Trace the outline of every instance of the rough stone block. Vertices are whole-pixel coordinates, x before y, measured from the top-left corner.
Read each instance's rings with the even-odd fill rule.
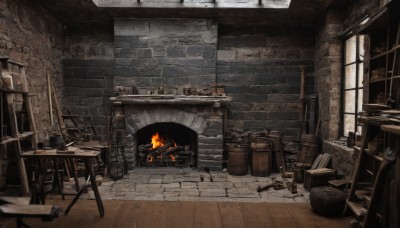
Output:
[[[222,135],[222,134],[215,137],[208,137],[201,135],[198,136],[198,141],[199,143],[212,144],[217,144],[219,145],[223,143],[223,139]]]
[[[133,48],[119,48],[115,50],[115,56],[121,58],[137,58],[137,50]]]
[[[117,36],[148,36],[150,32],[149,29],[150,28],[149,23],[151,23],[147,20],[135,19],[116,19],[114,22],[114,35]]]
[[[186,52],[185,51],[186,47],[184,46],[168,46],[166,51],[167,57],[172,58],[184,58],[186,56]]]
[[[245,130],[261,130],[265,128],[265,121],[263,120],[244,120],[244,126],[243,126]]]
[[[204,46],[203,49],[202,57],[205,59],[216,59],[216,50],[215,46]]]
[[[202,57],[203,51],[203,46],[199,45],[191,45],[186,47],[186,56],[189,57]]]
[[[136,49],[137,53],[137,58],[140,59],[152,58],[152,49]]]
[[[222,155],[207,155],[199,154],[198,157],[198,159],[210,161],[221,161],[222,163]]]
[[[139,74],[139,70],[135,67],[124,67],[120,66],[122,67],[115,67],[115,73],[113,73],[117,76],[124,77],[130,76],[128,77],[134,77],[138,75]]]
[[[115,62],[116,66],[130,66],[132,63],[132,58],[115,58]]]
[[[236,50],[218,50],[217,55],[217,60],[222,60],[227,61],[236,59]]]
[[[222,144],[210,144],[200,143],[198,145],[200,150],[201,149],[220,149],[222,148]]]

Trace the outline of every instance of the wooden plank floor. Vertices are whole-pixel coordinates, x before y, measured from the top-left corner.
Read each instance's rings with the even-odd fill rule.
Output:
[[[201,228],[212,228],[216,227],[231,228],[248,228],[273,227],[282,228],[299,227],[312,228],[316,227],[329,228],[348,227],[350,218],[327,218],[314,214],[308,203],[250,203],[216,202],[193,202],[189,201],[183,202],[151,201],[128,201],[104,200],[105,212],[105,216],[100,218],[95,201],[91,200],[79,200],[67,216],[61,216],[51,222],[44,222],[39,219],[24,219],[25,222],[34,227],[74,228],[83,227],[87,228],[91,227],[100,228],[120,227],[145,228],[152,227],[161,228],[165,227],[178,228],[188,228],[192,227]],[[0,218],[0,227],[15,227],[15,219],[8,219]],[[48,200],[49,203],[65,208],[70,200]]]

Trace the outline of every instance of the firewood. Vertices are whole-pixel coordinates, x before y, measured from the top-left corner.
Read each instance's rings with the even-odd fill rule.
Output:
[[[174,145],[174,143],[169,143],[165,144],[165,145],[158,148],[157,147],[156,153],[159,154],[163,152]]]
[[[185,147],[179,146],[171,148],[170,148],[165,151],[165,155],[167,155],[167,156],[171,154],[176,153],[180,150],[181,150]]]

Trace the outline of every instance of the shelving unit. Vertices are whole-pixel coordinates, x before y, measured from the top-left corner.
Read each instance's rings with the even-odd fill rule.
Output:
[[[28,87],[25,72],[25,68],[23,64],[10,60],[6,57],[0,57],[0,61],[1,65],[0,72],[2,76],[1,81],[8,80],[0,90],[0,100],[1,114],[0,125],[1,129],[0,142],[0,151],[4,157],[7,156],[9,164],[12,159],[16,160],[20,183],[22,187],[22,193],[26,195],[29,194],[29,189],[27,173],[26,172],[24,159],[20,156],[26,151],[31,150],[37,145],[37,138],[31,103],[31,97],[28,91]],[[26,114],[27,127],[21,127],[21,117],[17,116],[17,112]],[[5,77],[9,78],[2,80]]]
[[[399,206],[389,206],[393,199],[399,201],[400,187],[399,183],[394,181],[400,181],[399,172],[394,172],[394,166],[400,165],[399,158],[399,137],[393,137],[383,126],[389,122],[391,129],[400,129],[397,125],[399,121],[385,119],[373,112],[368,112],[365,118],[360,118],[359,121],[363,126],[362,134],[362,143],[360,147],[354,147],[355,152],[358,156],[356,163],[346,204],[345,212],[349,208],[358,220],[361,227],[398,227]],[[368,91],[368,100],[370,104],[376,104],[387,105],[393,109],[400,109],[400,13],[400,4],[396,1],[392,1],[385,6],[365,23],[358,32],[369,35],[370,44],[369,57],[364,60],[368,62],[369,70],[367,80],[364,84]],[[376,151],[373,146],[378,144],[378,141],[382,146],[376,146]],[[396,189],[391,185],[397,185]],[[400,135],[400,131],[396,132]],[[393,156],[396,152],[397,156]],[[396,209],[395,213],[392,209]]]
[[[393,1],[388,4],[384,7],[376,14],[370,18],[368,22],[361,27],[360,32],[368,34],[370,38],[370,48],[369,65],[368,84],[369,90],[368,99],[369,103],[388,104],[394,106],[389,102],[394,98],[398,99],[400,96],[397,92],[400,86],[400,60],[400,16],[398,12],[398,4]],[[397,103],[395,108],[400,108],[400,107]]]

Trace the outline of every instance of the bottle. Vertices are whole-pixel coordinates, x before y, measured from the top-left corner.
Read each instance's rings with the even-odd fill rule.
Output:
[[[297,193],[297,184],[295,180],[292,181],[291,193],[294,193],[292,194]]]

